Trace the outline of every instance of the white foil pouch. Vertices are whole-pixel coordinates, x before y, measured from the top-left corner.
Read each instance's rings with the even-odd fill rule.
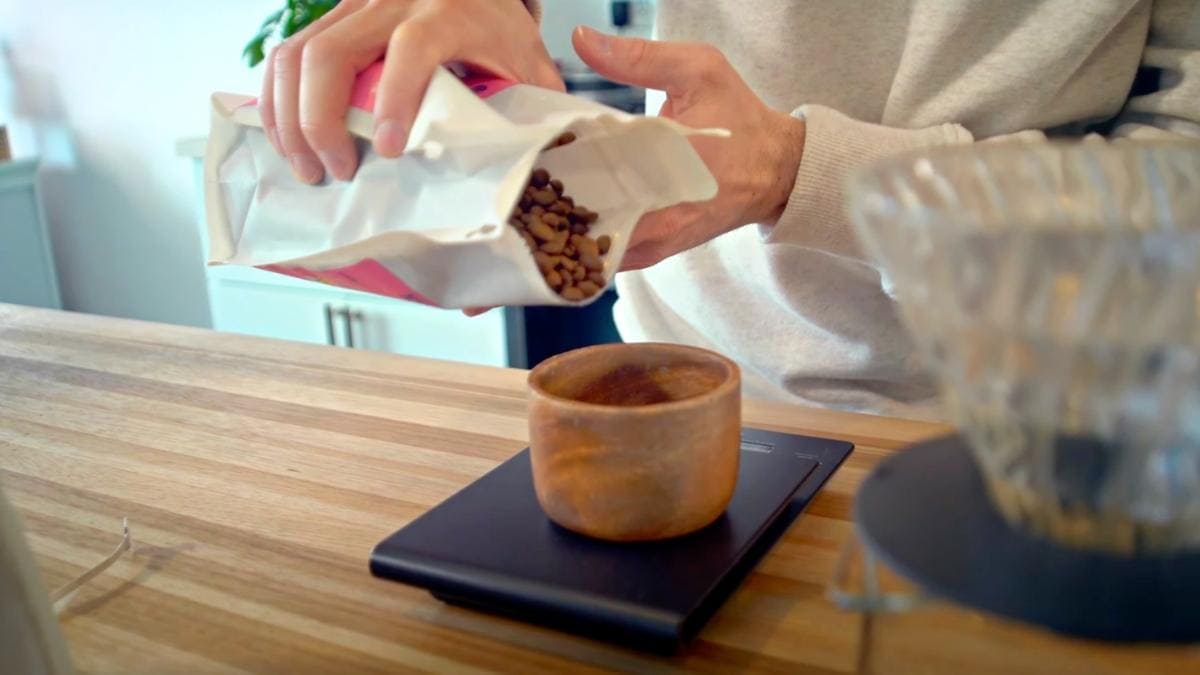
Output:
[[[547,169],[577,202],[600,215],[589,236],[610,235],[613,244],[605,260],[604,278],[610,285],[635,226],[643,213],[683,202],[710,200],[717,192],[715,181],[687,139],[690,134],[726,135],[722,130],[692,130],[665,118],[634,116],[584,99],[536,87],[487,78],[460,78],[443,67],[432,77],[403,156],[392,160],[375,155],[369,143],[375,123],[371,115],[382,62],[359,74],[346,122],[360,149],[361,166],[350,183],[328,179],[316,187],[300,183],[266,140],[254,98],[216,93],[205,163],[205,195],[210,244],[209,265],[242,265],[352,289],[449,308],[586,304],[596,297],[575,303],[558,296],[544,281],[524,240],[507,222],[535,166]],[[568,130],[576,135],[576,142],[546,150],[546,146]]]

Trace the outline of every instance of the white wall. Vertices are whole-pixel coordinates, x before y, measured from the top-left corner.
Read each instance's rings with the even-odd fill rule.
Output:
[[[262,66],[252,71],[241,60],[241,48],[267,14],[284,0],[208,0],[204,2],[148,0],[0,0],[0,39],[6,40],[21,114],[32,124],[46,161],[41,180],[46,214],[55,249],[65,307],[79,311],[201,326],[209,324],[201,251],[192,211],[194,195],[188,160],[175,155],[176,141],[207,132],[208,96],[214,90],[254,93],[258,90]],[[573,59],[568,33],[577,23],[608,27],[608,0],[545,0],[544,32],[553,56]]]
[[[20,111],[33,124],[49,157],[41,178],[44,205],[53,240],[65,307],[81,311],[193,325],[209,324],[200,247],[191,209],[193,190],[188,162],[174,154],[177,139],[206,133],[209,94],[216,89],[254,92],[260,75],[240,61],[241,46],[279,0],[210,0],[206,2],[164,2],[149,0],[42,0],[0,0],[0,36],[7,40]]]

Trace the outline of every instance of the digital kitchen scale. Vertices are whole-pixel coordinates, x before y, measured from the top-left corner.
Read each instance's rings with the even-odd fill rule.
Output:
[[[371,574],[427,589],[445,602],[508,616],[656,652],[673,653],[693,637],[822,486],[853,448],[848,442],[745,429],[737,487],[728,509],[716,522],[698,532],[671,540],[642,543],[612,543],[584,537],[553,524],[544,514],[535,498],[528,450],[518,454],[377,545],[371,556]]]

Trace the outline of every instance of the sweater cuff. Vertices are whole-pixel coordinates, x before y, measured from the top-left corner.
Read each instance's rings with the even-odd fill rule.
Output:
[[[858,121],[832,109],[818,105],[805,105],[791,113],[806,122],[804,149],[794,186],[782,215],[774,226],[759,226],[765,242],[799,245],[854,259],[864,259],[847,217],[844,201],[844,184],[851,172],[877,159],[915,148],[968,143],[974,139],[962,126],[946,124],[920,129],[900,129]]]

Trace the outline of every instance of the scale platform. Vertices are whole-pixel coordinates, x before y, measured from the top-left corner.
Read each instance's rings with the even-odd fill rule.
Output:
[[[665,541],[628,544],[606,542],[577,535],[554,524],[545,516],[535,498],[528,450],[523,451],[377,545],[371,556],[371,574],[426,589],[445,602],[545,625],[636,648],[674,654],[694,636],[803,509],[853,448],[852,443],[748,429],[743,432],[741,464],[735,493],[726,512],[713,524],[693,534]]]

